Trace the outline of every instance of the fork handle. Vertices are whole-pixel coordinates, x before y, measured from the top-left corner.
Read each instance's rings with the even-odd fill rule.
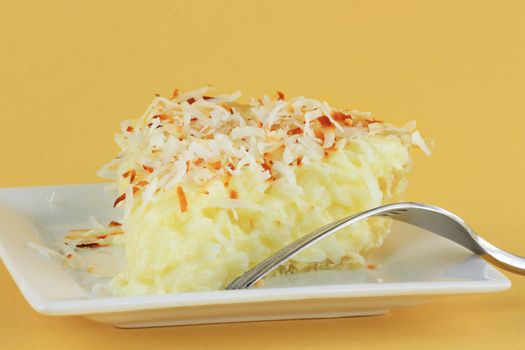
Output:
[[[485,252],[485,254],[481,255],[482,258],[490,263],[499,267],[505,270],[518,274],[525,275],[525,258],[510,253],[499,248],[488,242],[478,235],[477,238],[478,242]]]

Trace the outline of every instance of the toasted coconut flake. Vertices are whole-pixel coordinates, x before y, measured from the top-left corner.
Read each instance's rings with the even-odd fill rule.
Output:
[[[165,114],[161,114],[151,117],[154,119],[156,118],[160,120],[161,121],[166,121],[170,123],[174,123],[174,118],[172,116]]]
[[[323,115],[316,119],[318,119],[320,123],[323,128],[335,128],[335,126],[327,116]]]
[[[124,193],[120,195],[115,201],[113,205],[113,207],[117,207],[119,203],[125,200],[126,198],[126,193]]]
[[[303,133],[303,131],[300,127],[296,127],[292,129],[287,132],[288,135],[299,135]]]
[[[91,249],[103,247],[110,245],[108,244],[102,244],[97,242],[93,242],[91,243],[81,243],[76,245],[76,248],[91,248]]]
[[[90,229],[73,229],[68,232],[76,234],[82,233],[85,233],[90,231]]]
[[[177,194],[179,202],[179,205],[181,212],[186,212],[188,207],[188,205],[186,197],[182,186],[177,186]]]
[[[219,170],[222,166],[222,162],[220,161],[215,161],[217,162],[210,163],[210,167],[215,170]]]
[[[229,172],[227,172],[226,175],[226,179],[224,181],[224,187],[229,187],[230,185],[231,180],[232,176],[233,175]]]
[[[92,230],[90,229],[71,229],[65,237],[67,239],[71,240],[82,239],[92,236]]]
[[[143,165],[142,164],[143,169],[147,172],[149,173],[153,173],[154,172],[154,168],[149,166]]]
[[[352,118],[351,114],[346,114],[342,112],[336,111],[335,110],[332,114],[332,117],[335,121],[340,122],[345,122],[349,119],[353,119]]]

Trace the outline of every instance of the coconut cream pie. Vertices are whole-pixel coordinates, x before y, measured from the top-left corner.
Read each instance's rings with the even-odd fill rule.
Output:
[[[411,164],[410,150],[416,146],[428,154],[431,152],[412,122],[400,128],[373,118],[370,113],[334,108],[325,102],[303,97],[287,99],[280,91],[275,98],[252,99],[248,105],[238,103],[239,91],[230,95],[210,96],[208,87],[180,94],[176,90],[170,98],[156,96],[141,118],[123,122],[116,141],[121,150],[117,157],[102,168],[98,175],[115,180],[118,192],[114,205],[124,209],[124,219],[111,223],[101,235],[71,234],[81,249],[112,244],[124,247],[127,265],[110,281],[113,294],[124,295],[222,289],[242,273],[288,243],[330,222],[373,207],[400,200],[406,187],[406,176]],[[383,218],[373,218],[354,225],[314,245],[280,267],[277,274],[331,268],[352,268],[362,266],[367,252],[381,245],[390,228],[390,221]]]

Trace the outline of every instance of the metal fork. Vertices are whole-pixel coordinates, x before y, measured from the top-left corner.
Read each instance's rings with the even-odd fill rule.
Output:
[[[296,255],[310,246],[350,225],[373,216],[385,216],[425,229],[455,242],[475,253],[491,263],[504,269],[518,274],[525,275],[525,258],[514,255],[496,247],[479,236],[458,216],[442,208],[425,204],[410,202],[404,202],[385,205],[353,215],[327,225],[308,234],[284,247],[255,266],[237,278],[225,288],[229,290],[248,288],[264,277],[282,263]]]

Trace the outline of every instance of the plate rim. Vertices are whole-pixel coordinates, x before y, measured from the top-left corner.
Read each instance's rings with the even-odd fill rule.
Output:
[[[273,302],[305,300],[342,299],[352,299],[413,296],[446,296],[487,293],[504,291],[511,287],[511,283],[506,278],[501,280],[449,282],[418,282],[388,283],[388,289],[378,284],[330,285],[329,289],[325,286],[294,287],[263,289],[265,293],[258,294],[258,290],[222,291],[206,292],[193,292],[164,295],[156,295],[105,297],[51,301],[37,297],[33,299],[26,296],[27,300],[37,312],[47,315],[82,315],[154,310],[172,308]]]

